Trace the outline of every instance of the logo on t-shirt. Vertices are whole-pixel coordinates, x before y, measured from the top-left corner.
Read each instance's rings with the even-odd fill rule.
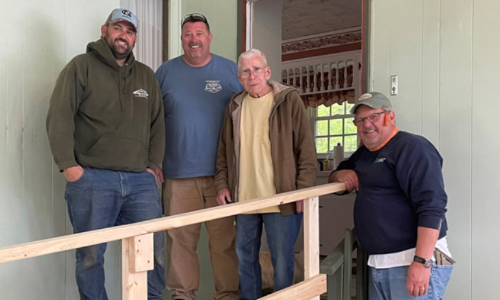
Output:
[[[377,158],[375,161],[375,163],[378,163],[383,162],[387,159],[385,158]]]
[[[216,93],[220,91],[222,88],[222,87],[219,82],[220,81],[214,80],[207,80],[206,83],[205,90],[212,93]]]
[[[148,93],[144,90],[142,89],[141,89],[134,91],[133,94],[135,97],[139,97],[146,98],[148,97]]]

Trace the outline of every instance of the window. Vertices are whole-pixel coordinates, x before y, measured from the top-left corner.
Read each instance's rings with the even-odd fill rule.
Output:
[[[344,102],[341,104],[334,104],[329,107],[321,105],[316,108],[309,108],[311,124],[314,131],[314,135],[317,154],[328,154],[329,152],[333,152],[335,146],[339,143],[344,146],[344,153],[356,151],[358,144],[356,126],[352,123],[354,115],[350,114],[350,110],[354,104]]]
[[[317,157],[323,159],[332,154],[336,145],[340,143],[344,148],[344,154],[347,158],[353,152],[357,150],[358,141],[357,130],[352,121],[354,116],[349,112],[353,105],[354,100],[361,95],[361,50],[343,52],[311,57],[306,57],[282,62],[281,76],[282,82],[286,84],[296,86],[307,110],[316,145]],[[335,103],[328,107],[329,103]]]

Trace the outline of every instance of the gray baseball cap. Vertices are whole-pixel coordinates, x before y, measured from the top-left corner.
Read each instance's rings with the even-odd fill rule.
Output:
[[[136,30],[137,30],[138,24],[137,17],[130,11],[126,9],[121,8],[117,8],[112,11],[108,18],[106,22],[112,24],[121,21],[126,21],[132,24],[135,29]]]
[[[362,95],[355,101],[355,105],[351,108],[351,114],[355,114],[357,108],[362,105],[366,105],[372,108],[379,108],[383,106],[387,106],[390,110],[392,107],[391,103],[387,97],[383,94],[378,92],[369,92]]]

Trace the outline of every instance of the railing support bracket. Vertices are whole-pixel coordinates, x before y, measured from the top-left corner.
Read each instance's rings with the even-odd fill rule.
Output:
[[[153,233],[122,239],[122,300],[147,300],[148,294],[147,271],[154,269],[154,258]]]

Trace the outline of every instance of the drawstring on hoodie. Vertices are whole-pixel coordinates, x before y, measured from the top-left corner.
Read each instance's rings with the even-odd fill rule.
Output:
[[[125,74],[125,80],[123,90],[123,98],[127,91],[127,74]],[[121,111],[124,111],[124,103],[123,105],[122,95],[119,96],[120,104]],[[120,70],[119,81],[120,85],[121,84],[122,74],[122,70]],[[126,63],[123,68],[128,67],[128,63]],[[124,71],[127,72],[127,70]]]
[[[124,87],[123,94],[126,94],[127,90],[127,77],[128,77],[126,73],[125,79],[125,83]],[[128,67],[128,63],[127,64],[126,62],[125,67]],[[127,72],[127,70],[124,71]]]

